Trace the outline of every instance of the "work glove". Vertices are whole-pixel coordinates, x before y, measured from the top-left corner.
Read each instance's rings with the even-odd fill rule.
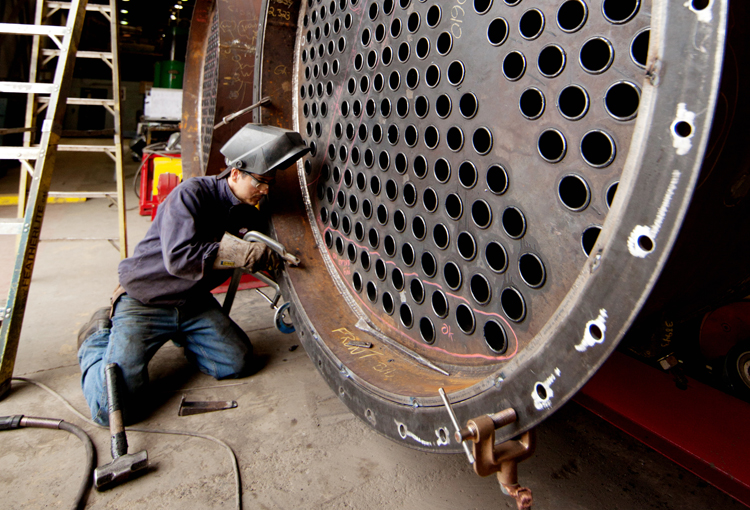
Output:
[[[271,251],[271,252],[268,258],[267,265],[267,269],[272,275],[280,271],[283,265],[280,256],[275,251]]]
[[[270,257],[273,252],[265,243],[261,242],[245,241],[226,232],[220,241],[219,248],[213,267],[215,269],[225,269],[242,268],[250,272],[255,272],[266,268]]]

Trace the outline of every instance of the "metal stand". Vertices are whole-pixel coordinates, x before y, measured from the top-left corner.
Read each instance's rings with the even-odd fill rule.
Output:
[[[0,33],[34,36],[34,50],[39,51],[39,37],[44,36],[49,37],[57,47],[58,60],[52,83],[36,83],[36,66],[32,68],[29,82],[0,82],[0,91],[30,95],[29,103],[34,102],[33,97],[38,94],[46,96],[46,114],[42,124],[40,144],[32,147],[30,133],[24,147],[0,147],[0,158],[20,160],[22,167],[22,183],[25,187],[25,174],[30,171],[32,178],[27,201],[24,187],[19,197],[19,205],[23,196],[23,218],[0,220],[0,234],[19,235],[18,250],[7,301],[1,317],[0,339],[2,346],[0,361],[0,398],[9,390],[28,293],[58,145],[61,134],[64,106],[71,84],[74,60],[83,25],[87,0],[75,0],[67,4],[68,14],[66,26],[42,25],[45,4],[37,6],[36,24],[0,24]],[[37,64],[36,52],[31,64]],[[34,167],[30,162],[35,159]]]

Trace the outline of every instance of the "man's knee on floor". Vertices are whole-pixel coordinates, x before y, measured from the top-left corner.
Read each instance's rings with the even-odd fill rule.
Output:
[[[251,373],[252,349],[243,355],[233,359],[224,360],[223,364],[217,367],[217,374],[213,376],[219,380],[223,379],[243,377]]]

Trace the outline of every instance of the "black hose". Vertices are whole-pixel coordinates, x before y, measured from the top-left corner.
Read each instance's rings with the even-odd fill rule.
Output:
[[[136,173],[133,182],[133,189],[135,194],[138,199],[140,199],[140,188],[141,174],[143,166],[143,164],[141,164]]]
[[[59,426],[59,429],[64,430],[73,434],[79,438],[84,445],[86,452],[86,465],[84,471],[84,475],[77,494],[74,507],[75,510],[83,509],[85,506],[85,500],[92,482],[92,474],[96,464],[96,451],[90,437],[80,428],[68,422],[62,421]]]
[[[70,423],[58,419],[31,417],[26,417],[22,415],[0,417],[0,431],[27,427],[55,429],[64,430],[78,437],[85,446],[87,459],[83,478],[78,491],[73,507],[74,510],[82,510],[85,506],[85,500],[92,482],[92,474],[96,464],[96,451],[90,437],[80,428]]]

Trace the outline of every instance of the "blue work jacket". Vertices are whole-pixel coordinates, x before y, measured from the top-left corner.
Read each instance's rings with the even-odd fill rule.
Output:
[[[220,241],[225,231],[240,237],[245,230],[262,230],[266,223],[257,208],[244,204],[233,195],[226,178],[208,177],[190,178],[176,187],[158,207],[156,216],[145,237],[137,245],[133,255],[120,262],[118,271],[120,284],[129,296],[148,305],[181,306],[192,298],[205,295],[230,277],[233,270],[212,269]]]

